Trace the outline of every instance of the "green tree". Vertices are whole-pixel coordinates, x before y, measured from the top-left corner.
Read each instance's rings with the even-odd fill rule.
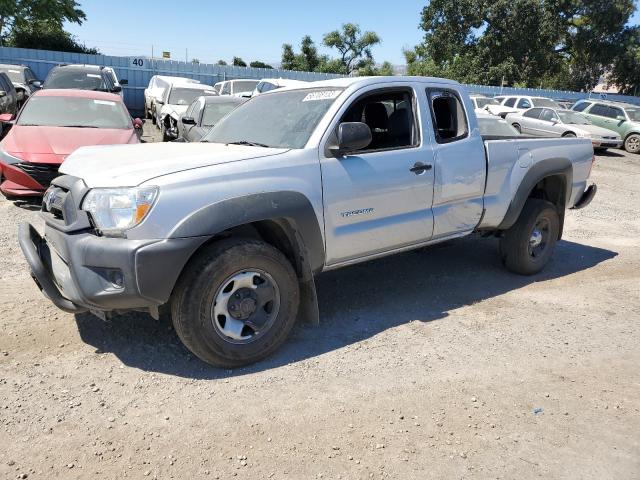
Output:
[[[609,77],[610,82],[618,87],[620,93],[632,95],[640,95],[640,27],[634,27],[628,29],[625,33],[625,39],[622,52],[618,57],[615,62]]]
[[[380,44],[381,40],[377,33],[370,31],[361,32],[360,27],[356,24],[350,23],[342,24],[342,29],[332,31],[324,35],[323,40],[323,44],[328,47],[337,49],[340,55],[340,61],[345,72],[350,74],[357,69],[366,66],[367,62],[374,60],[371,49],[374,45]]]
[[[288,70],[296,70],[296,57],[295,53],[291,44],[283,44],[283,50],[281,60],[281,68]]]
[[[53,32],[58,35],[63,29],[64,21],[80,24],[86,19],[85,13],[79,8],[79,4],[74,0],[0,0],[0,44],[4,44],[5,39],[11,35],[16,28],[21,32],[35,31],[31,26],[35,23],[45,22],[48,27],[45,31]]]
[[[232,60],[232,65],[235,66],[246,67],[247,65],[240,57],[236,57],[234,56]]]
[[[358,76],[390,76],[394,75],[393,65],[387,61],[383,62],[378,68],[373,61],[370,61],[361,66],[358,70]]]
[[[84,45],[79,43],[75,38],[55,22],[41,21],[35,21],[28,24],[21,23],[13,28],[5,43],[9,46],[17,47],[68,52],[91,54],[97,54],[100,52],[95,48],[89,48]]]
[[[226,61],[221,59],[216,62],[216,65],[224,66],[228,65]]]
[[[272,66],[261,61],[253,61],[248,65],[251,67],[256,68],[273,69],[273,67]]]
[[[504,79],[507,83],[536,87],[590,89],[620,52],[625,26],[634,9],[632,0],[565,0],[552,2],[547,0],[467,0],[432,0],[423,10],[420,27],[425,31],[424,42],[405,54],[409,74],[444,76],[468,83],[499,85]]]

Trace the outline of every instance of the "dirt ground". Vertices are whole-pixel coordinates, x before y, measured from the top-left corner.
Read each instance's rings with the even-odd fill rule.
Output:
[[[253,366],[232,371],[215,369],[199,361],[182,347],[170,325],[141,314],[122,316],[107,323],[89,315],[73,316],[57,310],[40,293],[31,280],[16,239],[18,222],[31,221],[41,226],[35,206],[0,200],[0,478],[50,479],[54,478],[265,479],[465,479],[640,479],[640,156],[613,151],[598,157],[592,177],[600,189],[591,207],[568,213],[565,234],[548,269],[533,278],[513,275],[501,268],[494,239],[470,238],[324,274],[317,278],[321,315],[321,326],[298,325],[286,345],[269,359]]]

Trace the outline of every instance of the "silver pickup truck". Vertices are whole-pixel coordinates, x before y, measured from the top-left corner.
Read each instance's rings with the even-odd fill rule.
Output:
[[[523,274],[536,274],[549,260],[562,233],[565,209],[586,207],[596,193],[595,185],[587,186],[594,156],[590,139],[537,139],[522,137],[482,137],[468,94],[456,81],[419,77],[340,78],[269,92],[239,106],[215,126],[201,142],[82,148],[69,157],[43,198],[44,238],[29,224],[20,225],[20,243],[36,282],[50,300],[66,312],[91,312],[103,318],[122,311],[143,310],[158,318],[160,308],[168,307],[178,336],[195,355],[209,363],[230,368],[256,361],[274,351],[284,341],[297,318],[318,321],[319,315],[313,276],[321,272],[479,232],[500,237],[500,256],[507,269]]]

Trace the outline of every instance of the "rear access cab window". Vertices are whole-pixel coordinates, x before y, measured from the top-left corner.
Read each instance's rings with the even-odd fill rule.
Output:
[[[468,123],[462,102],[456,91],[444,89],[427,89],[426,91],[430,106],[430,110],[437,143],[450,143],[467,137],[469,133]]]

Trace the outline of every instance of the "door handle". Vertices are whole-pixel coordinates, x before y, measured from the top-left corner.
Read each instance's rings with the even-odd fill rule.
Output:
[[[433,168],[431,164],[424,164],[421,162],[416,162],[413,166],[413,167],[409,169],[412,172],[416,174],[420,174]]]

